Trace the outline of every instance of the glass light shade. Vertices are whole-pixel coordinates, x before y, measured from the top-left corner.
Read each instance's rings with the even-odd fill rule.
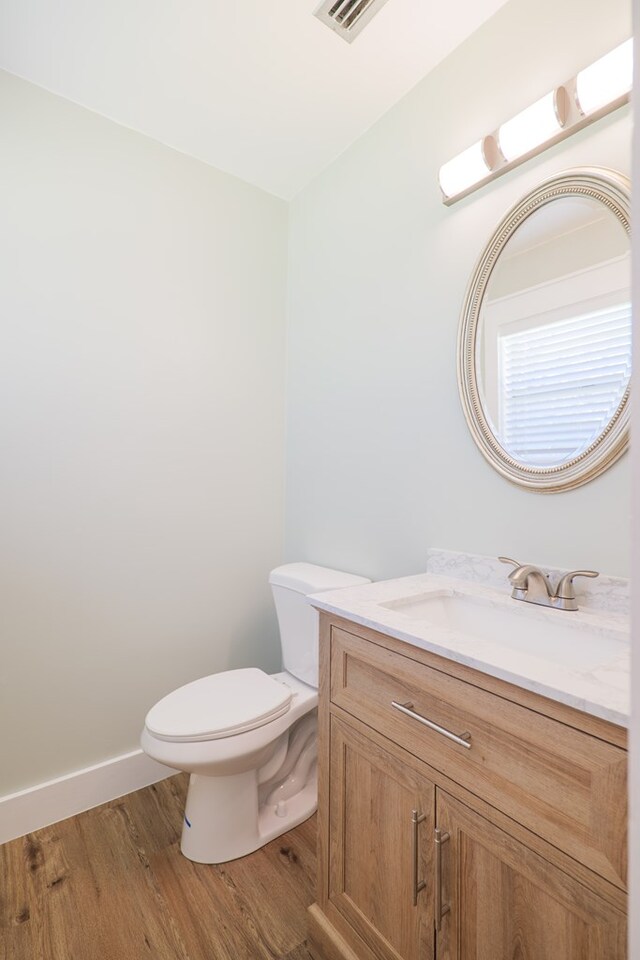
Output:
[[[489,168],[485,160],[482,141],[479,141],[443,165],[439,172],[439,181],[441,189],[447,198],[456,195],[486,177],[489,172]]]
[[[577,74],[576,87],[577,98],[581,109],[586,116],[614,101],[631,90],[633,74],[633,40],[629,39]]]
[[[527,153],[554,136],[561,130],[562,126],[556,111],[555,98],[555,93],[552,91],[511,119],[500,126],[498,136],[501,152],[507,161],[511,161]]]

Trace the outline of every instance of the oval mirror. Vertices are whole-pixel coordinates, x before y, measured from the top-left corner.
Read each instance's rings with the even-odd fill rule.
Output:
[[[570,489],[592,480],[622,455],[628,444],[628,402],[631,362],[630,196],[628,178],[612,171],[591,168],[567,172],[547,180],[522,199],[500,223],[480,257],[468,289],[461,318],[458,347],[458,379],[464,412],[473,436],[485,458],[512,482],[545,492]]]

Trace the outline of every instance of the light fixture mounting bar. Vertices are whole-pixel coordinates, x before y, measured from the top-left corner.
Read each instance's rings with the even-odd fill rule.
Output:
[[[595,122],[629,102],[630,98],[630,79],[622,79],[617,86],[623,91],[597,108],[583,109],[579,95],[579,82],[589,73],[605,75],[601,68],[610,60],[619,69],[622,62],[621,78],[632,56],[632,41],[629,40],[594,64],[554,89],[551,93],[489,134],[475,145],[442,166],[440,173],[440,180],[444,204],[449,206],[582,129]],[[527,142],[527,115],[531,114],[531,124],[536,122],[536,108],[543,108],[546,100],[552,101],[557,123],[549,122],[548,117],[551,106],[547,111],[547,119],[542,121],[540,141],[529,147],[534,137]],[[513,147],[511,134],[514,129],[520,133],[523,145],[521,154]],[[477,156],[482,156],[484,162],[478,162]],[[473,162],[465,162],[468,156]]]

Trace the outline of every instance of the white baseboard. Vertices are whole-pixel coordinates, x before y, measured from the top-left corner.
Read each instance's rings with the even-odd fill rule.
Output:
[[[136,750],[75,772],[0,798],[0,844],[24,835],[174,775],[177,771],[153,760],[140,750]]]

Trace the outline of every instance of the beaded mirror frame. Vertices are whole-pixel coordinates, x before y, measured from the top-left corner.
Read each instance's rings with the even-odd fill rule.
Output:
[[[600,203],[614,215],[630,237],[630,180],[621,173],[603,168],[587,167],[563,172],[544,181],[522,198],[500,222],[483,250],[469,282],[462,310],[458,335],[457,358],[458,385],[464,414],[472,436],[485,459],[504,477],[515,484],[544,493],[550,493],[573,489],[590,481],[601,474],[623,455],[629,445],[629,385],[608,424],[590,445],[571,459],[557,465],[538,467],[525,464],[513,458],[504,448],[494,433],[485,411],[480,391],[476,362],[477,341],[481,311],[489,282],[497,262],[507,243],[522,223],[536,211],[555,200],[565,197],[585,197]]]

